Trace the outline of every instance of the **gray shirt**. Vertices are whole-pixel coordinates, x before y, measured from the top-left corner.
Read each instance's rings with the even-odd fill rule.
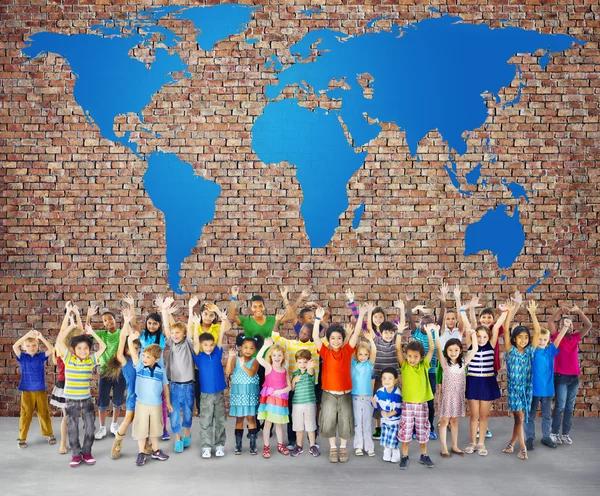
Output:
[[[178,343],[174,343],[170,337],[166,342],[170,349],[166,366],[167,376],[170,382],[188,382],[194,380],[194,363],[192,355],[193,351],[193,343],[190,338],[186,338]]]

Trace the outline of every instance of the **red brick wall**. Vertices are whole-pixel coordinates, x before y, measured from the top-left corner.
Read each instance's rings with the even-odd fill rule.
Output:
[[[493,305],[516,289],[525,290],[549,268],[553,272],[532,294],[541,301],[542,323],[558,304],[579,304],[597,327],[600,276],[598,219],[600,215],[599,123],[600,13],[595,2],[531,1],[524,6],[505,1],[449,2],[351,2],[325,1],[325,13],[310,18],[297,14],[306,4],[260,2],[246,35],[260,40],[250,47],[239,34],[217,45],[214,57],[198,49],[190,26],[172,25],[184,39],[178,51],[194,77],[158,93],[143,115],[163,137],[159,140],[138,132],[141,153],[154,151],[157,146],[176,154],[222,188],[214,219],[183,266],[183,289],[226,302],[230,285],[242,285],[241,301],[256,293],[266,296],[270,310],[279,304],[278,285],[287,284],[299,291],[308,284],[339,320],[349,320],[342,292],[352,286],[359,301],[377,301],[390,310],[392,301],[407,294],[431,306],[442,278]],[[152,204],[141,183],[147,165],[126,148],[103,138],[73,99],[74,77],[66,61],[54,54],[29,62],[19,55],[27,36],[37,32],[85,33],[96,20],[142,9],[133,2],[4,2],[0,7],[0,175],[1,179],[0,256],[0,415],[18,415],[18,370],[10,345],[30,327],[55,337],[65,299],[71,299],[83,307],[91,300],[116,309],[120,293],[139,294],[141,315],[147,314],[156,293],[168,294],[164,216]],[[360,34],[369,20],[386,14],[402,22],[427,18],[430,4],[470,22],[500,27],[500,19],[511,19],[520,27],[551,33],[567,33],[588,43],[553,57],[544,72],[532,56],[519,59],[525,84],[521,102],[503,111],[490,99],[489,130],[471,134],[468,153],[457,162],[461,175],[482,160],[488,136],[499,161],[483,170],[497,183],[485,201],[457,194],[443,168],[447,147],[435,131],[421,142],[422,161],[411,160],[403,134],[391,125],[368,148],[368,160],[349,182],[350,206],[329,246],[312,250],[299,213],[301,194],[293,166],[265,166],[251,150],[251,125],[267,103],[263,88],[275,78],[272,69],[262,70],[266,59],[276,53],[284,64],[290,61],[288,47],[312,29],[328,27]],[[513,178],[531,192],[529,205],[521,202],[521,219],[527,236],[525,248],[503,282],[490,253],[463,257],[465,227],[499,200],[515,205],[499,178]],[[600,401],[597,333],[595,327],[581,346],[582,377],[575,415],[598,416]],[[366,208],[359,232],[352,231],[352,210],[364,201]],[[495,405],[496,412],[506,412],[504,399]],[[136,121],[120,122],[135,131]],[[49,391],[55,378],[48,369]],[[505,92],[515,96],[516,83]]]

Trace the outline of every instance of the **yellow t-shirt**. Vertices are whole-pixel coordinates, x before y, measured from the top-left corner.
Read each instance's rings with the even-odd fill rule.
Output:
[[[295,355],[300,349],[306,349],[310,352],[315,365],[314,371],[315,373],[315,377],[318,377],[319,371],[319,355],[316,349],[315,343],[311,341],[304,343],[298,340],[292,340],[282,337],[278,332],[274,331],[272,334],[273,342],[284,347],[286,350],[288,358],[288,371],[291,378],[295,371],[298,370]]]

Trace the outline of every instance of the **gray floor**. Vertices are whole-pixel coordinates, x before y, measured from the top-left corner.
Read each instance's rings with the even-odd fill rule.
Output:
[[[163,463],[152,459],[143,467],[135,467],[136,444],[129,435],[124,443],[122,458],[115,462],[109,455],[112,439],[110,435],[94,444],[93,452],[98,464],[69,468],[70,455],[58,455],[58,446],[48,446],[41,436],[36,418],[30,431],[27,450],[16,447],[18,418],[0,418],[0,446],[5,455],[0,470],[0,491],[3,496],[82,494],[86,496],[116,494],[168,495],[229,494],[236,492],[245,496],[259,495],[320,494],[334,495],[352,493],[366,496],[399,492],[408,495],[470,495],[485,496],[491,494],[532,495],[597,494],[600,487],[600,419],[575,419],[571,435],[575,444],[552,450],[537,443],[528,461],[521,461],[515,455],[501,453],[512,431],[512,421],[508,418],[495,418],[490,421],[494,437],[486,442],[490,454],[486,457],[473,455],[442,460],[439,455],[440,441],[430,441],[429,451],[436,467],[429,470],[418,464],[418,445],[411,446],[409,471],[400,471],[397,464],[381,461],[381,448],[377,447],[377,458],[355,457],[352,453],[348,464],[330,464],[326,458],[327,442],[321,442],[324,455],[316,459],[305,453],[297,458],[285,457],[275,452],[276,440],[272,440],[273,457],[269,460],[248,454],[246,439],[243,454],[235,457],[232,450],[234,424],[229,420],[227,450],[225,458],[201,459],[198,443],[198,418],[194,419],[192,446],[181,454],[173,454],[173,441],[161,442],[161,447],[172,457]],[[468,445],[467,419],[463,419],[460,428],[461,447]],[[54,419],[55,432],[59,432],[59,419]]]

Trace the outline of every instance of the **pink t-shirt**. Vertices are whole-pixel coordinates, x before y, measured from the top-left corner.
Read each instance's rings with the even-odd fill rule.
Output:
[[[571,333],[564,336],[560,343],[559,348],[560,352],[555,358],[555,373],[567,375],[579,375],[581,372],[578,357],[578,346],[582,338],[578,333]],[[559,333],[557,332],[552,337],[553,342],[558,337]]]

